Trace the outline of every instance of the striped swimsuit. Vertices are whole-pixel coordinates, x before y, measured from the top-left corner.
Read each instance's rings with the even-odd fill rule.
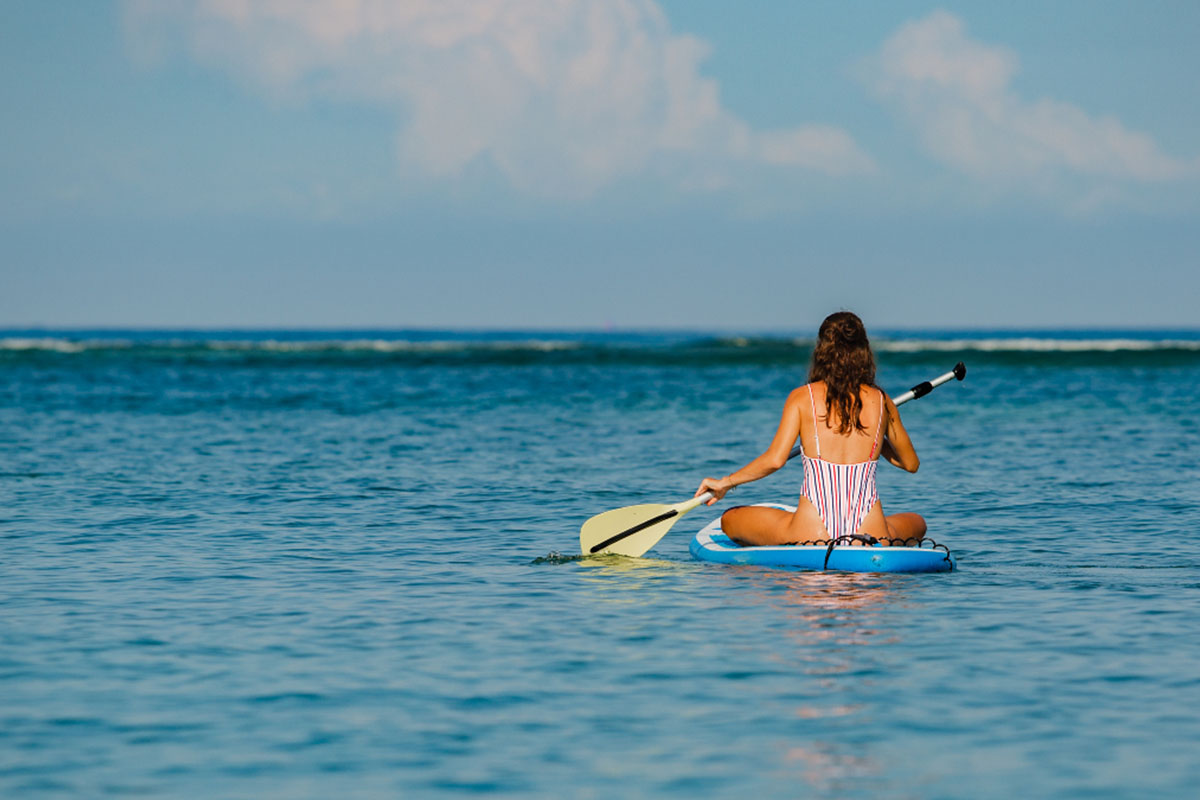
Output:
[[[876,483],[876,451],[882,420],[882,392],[880,392],[881,413],[869,461],[851,464],[838,464],[821,459],[815,404],[813,401],[814,436],[817,454],[814,459],[802,453],[804,479],[801,494],[811,502],[821,517],[831,540],[856,533],[870,510],[878,499]],[[810,400],[812,400],[812,389],[809,383]]]

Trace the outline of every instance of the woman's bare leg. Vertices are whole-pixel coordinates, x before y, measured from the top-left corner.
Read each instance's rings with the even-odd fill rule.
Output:
[[[913,540],[920,541],[924,536],[927,530],[927,524],[923,517],[918,514],[910,512],[903,512],[886,516],[886,521],[890,540],[897,545],[902,545]]]
[[[738,544],[755,546],[784,544],[790,542],[789,532],[793,514],[782,509],[758,506],[742,506],[729,509],[721,516],[721,530]]]
[[[721,529],[731,539],[740,544],[754,546],[779,545],[809,540],[819,540],[828,537],[816,511],[802,498],[796,514],[776,508],[760,506],[739,506],[726,511],[721,517]],[[885,545],[894,542],[896,546],[921,541],[927,530],[927,524],[921,515],[909,511],[886,516],[887,538],[880,542]],[[817,529],[817,534],[805,535],[803,531]]]

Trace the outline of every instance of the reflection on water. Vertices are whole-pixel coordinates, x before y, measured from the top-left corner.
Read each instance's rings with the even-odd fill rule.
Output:
[[[837,751],[837,746],[829,742],[815,741],[803,746],[790,747],[784,756],[789,768],[799,768],[799,776],[808,786],[823,793],[837,789],[839,784],[861,785],[861,779],[879,775],[883,769],[882,763],[869,755],[867,751],[850,753]]]
[[[785,595],[791,605],[809,609],[823,609],[844,610],[874,607],[904,599],[906,586],[882,579],[877,575],[867,573],[823,572],[789,572],[784,574],[787,590]]]
[[[591,574],[584,577],[598,577],[609,575],[639,574],[643,576],[654,575],[661,577],[669,575],[678,575],[681,567],[686,566],[679,562],[645,557],[636,558],[613,554],[580,556],[579,566],[585,569],[595,571]]]
[[[681,575],[695,569],[690,563],[642,557],[638,558],[610,554],[605,555],[580,557],[577,563],[581,582],[596,591],[593,597],[600,602],[623,604],[645,602],[657,592],[678,590]]]
[[[828,737],[833,731],[869,731],[877,714],[871,702],[872,688],[887,677],[886,658],[891,646],[901,643],[900,631],[887,624],[892,609],[909,604],[909,583],[871,574],[831,572],[788,572],[763,574],[757,598],[772,604],[779,613],[780,631],[791,646],[774,650],[778,665],[796,673],[808,691],[805,700],[793,706],[794,732],[778,742],[780,776],[805,787],[809,793],[838,796],[840,789],[878,780],[886,773],[886,765],[864,749],[860,751]]]
[[[781,610],[785,623],[785,633],[807,649],[817,644],[836,647],[891,643],[899,641],[894,632],[882,623],[881,616],[891,607],[908,605],[906,584],[868,574],[836,572],[788,572],[763,578],[764,587],[759,596]]]
[[[672,636],[662,629],[654,635],[645,620],[652,617],[659,624],[685,626],[688,619],[702,618],[712,624],[712,637],[701,637],[706,660],[686,664],[669,657],[621,676],[628,691],[644,690],[643,681],[677,682],[685,686],[698,679],[714,682],[709,691],[741,697],[747,708],[759,708],[764,697],[775,696],[764,750],[760,751],[760,766],[781,782],[798,788],[798,795],[841,796],[848,787],[874,786],[894,772],[893,765],[853,743],[871,741],[884,711],[878,706],[879,691],[893,676],[892,656],[905,637],[895,626],[896,611],[913,605],[917,584],[908,578],[857,573],[799,571],[745,567],[718,567],[686,561],[609,555],[562,559],[573,567],[590,609],[626,615],[630,606],[644,605],[654,613],[635,626],[613,619],[614,629],[638,637],[630,646],[639,661],[656,661],[653,652]],[[751,649],[750,641],[771,642]],[[753,651],[759,660],[743,660]]]
[[[846,704],[844,705],[822,706],[801,706],[796,709],[796,716],[801,719],[820,719],[841,717],[861,712],[865,706],[861,704]]]

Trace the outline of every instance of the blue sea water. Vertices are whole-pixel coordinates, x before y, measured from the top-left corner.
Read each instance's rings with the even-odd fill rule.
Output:
[[[643,559],[577,558],[579,525],[591,515],[620,505],[684,500],[704,475],[725,475],[769,442],[786,392],[801,382],[811,342],[802,335],[737,337],[699,333],[0,331],[0,797],[573,797],[1192,798],[1200,779],[1200,335],[1195,332],[884,332],[876,335],[880,383],[895,394],[964,360],[969,374],[902,409],[923,464],[916,476],[880,467],[884,509],[925,513],[932,538],[951,547],[960,569],[936,575],[850,575],[708,565],[690,560],[688,539],[719,510],[695,510]],[[795,501],[801,476],[795,465],[739,491],[728,502]]]

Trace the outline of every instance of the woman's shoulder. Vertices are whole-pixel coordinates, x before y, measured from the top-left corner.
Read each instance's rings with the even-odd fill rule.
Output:
[[[811,384],[804,384],[795,388],[790,391],[787,400],[789,404],[801,401],[800,400],[809,396]]]
[[[788,397],[798,396],[802,396],[806,398],[812,395],[820,397],[827,391],[827,386],[824,380],[814,380],[800,385],[791,391]]]
[[[803,384],[791,390],[785,402],[785,407],[791,409],[798,411],[806,411],[810,408],[815,406],[816,400],[813,390],[818,384],[818,382]]]

